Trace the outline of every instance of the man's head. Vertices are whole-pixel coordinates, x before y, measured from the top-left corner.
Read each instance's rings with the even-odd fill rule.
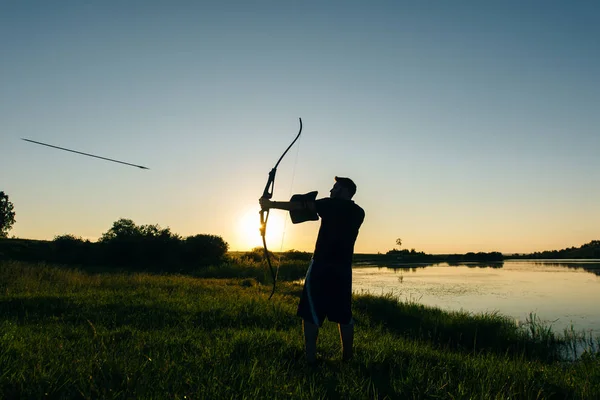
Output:
[[[356,192],[356,186],[353,181],[349,178],[343,177],[337,177],[336,175],[335,180],[336,182],[333,187],[330,191],[330,198],[337,198],[342,199],[349,200],[353,197]]]

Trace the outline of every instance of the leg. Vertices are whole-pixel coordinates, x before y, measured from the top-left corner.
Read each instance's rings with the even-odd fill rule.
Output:
[[[316,362],[316,349],[319,327],[311,322],[303,319],[303,329],[305,341],[306,359],[308,363],[312,363]]]
[[[335,298],[336,304],[334,309],[336,310],[335,321],[338,322],[342,351],[342,357],[344,361],[349,361],[353,356],[354,328],[354,321],[352,317],[352,272],[351,267],[349,264],[346,268],[341,270],[339,280],[338,293]]]
[[[349,324],[338,324],[339,329],[342,348],[342,357],[344,361],[349,361],[353,356],[353,346],[354,328],[354,324],[352,320]]]

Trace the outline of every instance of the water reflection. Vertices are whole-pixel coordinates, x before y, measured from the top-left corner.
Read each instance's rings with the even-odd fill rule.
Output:
[[[354,263],[355,267],[374,267],[391,269],[396,270],[410,270],[415,271],[421,268],[440,266],[476,268],[503,268],[505,261],[486,263],[480,262],[463,262],[449,263],[445,262],[427,263],[394,263],[378,264],[371,262]],[[525,263],[529,265],[542,266],[549,266],[576,269],[581,269],[600,276],[600,260],[591,260],[507,260],[506,262],[511,264],[518,263]]]
[[[600,276],[600,260],[574,260],[570,261],[558,260],[549,260],[545,261],[533,261],[532,263],[535,265],[540,265],[562,267],[570,268],[575,269],[582,269],[589,272],[594,274]]]
[[[367,292],[378,295],[391,294],[402,299],[450,310],[462,310],[475,313],[496,312],[509,316],[522,323],[533,313],[552,327],[555,332],[562,333],[564,329],[591,330],[600,335],[600,310],[597,306],[600,302],[600,260],[508,260],[502,263],[462,263],[451,265],[446,263],[389,265],[366,267],[355,266],[353,284],[354,292]]]

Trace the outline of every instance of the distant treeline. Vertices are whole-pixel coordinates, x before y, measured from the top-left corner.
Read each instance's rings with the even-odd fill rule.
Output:
[[[592,241],[579,247],[573,247],[560,250],[545,251],[541,252],[536,252],[529,254],[518,254],[512,255],[508,258],[531,259],[600,259],[600,240],[592,240]]]
[[[221,237],[208,234],[201,234],[185,237],[171,232],[169,228],[161,228],[157,225],[137,225],[130,219],[119,219],[96,243],[69,234],[58,236],[51,241],[16,239],[0,239],[0,259],[9,260],[56,263],[86,266],[119,267],[128,269],[155,270],[178,272],[188,271],[202,266],[217,265],[224,261],[229,246]]]
[[[370,265],[368,264],[387,265],[392,266],[400,264],[406,264],[423,263],[432,264],[446,262],[446,263],[453,264],[468,262],[485,263],[494,263],[504,261],[504,256],[499,252],[479,252],[477,253],[471,252],[464,254],[437,254],[435,255],[417,251],[415,249],[407,250],[400,250],[394,249],[382,254],[355,254],[354,261],[357,264]]]
[[[437,255],[427,254],[423,252],[418,252],[413,249],[411,250],[391,250],[386,253],[387,256],[395,256],[397,260],[401,260],[405,262],[446,262],[450,263],[465,262],[487,262],[504,261],[504,256],[499,252],[477,252],[479,253],[470,252],[463,254],[439,254]]]

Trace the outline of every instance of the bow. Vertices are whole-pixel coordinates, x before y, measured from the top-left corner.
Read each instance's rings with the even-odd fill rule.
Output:
[[[269,267],[273,282],[273,287],[269,299],[273,296],[276,286],[277,275],[273,269],[270,259],[269,252],[267,247],[265,235],[266,233],[266,227],[269,215],[269,210],[260,209],[260,232],[263,244],[265,256]],[[289,146],[288,146],[269,173],[268,180],[263,192],[262,198],[270,199],[272,198],[276,171],[279,164],[285,155],[298,139],[300,137],[302,130],[302,121],[299,117],[300,127],[298,134]]]

